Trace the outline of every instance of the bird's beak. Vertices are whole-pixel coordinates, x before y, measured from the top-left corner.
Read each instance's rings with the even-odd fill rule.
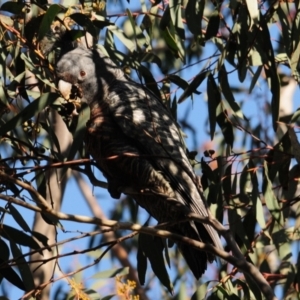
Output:
[[[69,101],[71,92],[72,86],[72,84],[63,80],[59,80],[58,84],[58,88],[62,95],[67,101],[68,99]]]

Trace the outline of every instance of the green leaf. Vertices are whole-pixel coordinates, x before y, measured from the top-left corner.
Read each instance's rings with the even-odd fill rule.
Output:
[[[31,232],[32,236],[33,236],[39,241],[44,245],[42,246],[48,247],[49,252],[50,250],[51,252],[51,248],[49,247],[48,246],[48,239],[49,241],[48,237],[38,232],[34,231]]]
[[[242,253],[246,253],[248,248],[250,247],[250,242],[246,233],[240,214],[238,214],[238,210],[234,208],[230,209],[228,209],[228,219],[230,224],[234,224],[231,226],[231,230],[234,236],[236,241],[241,249]]]
[[[219,30],[220,20],[220,15],[218,11],[214,11],[210,17],[206,31],[205,36],[205,40],[208,40],[213,37],[217,36],[218,30]]]
[[[254,299],[258,300],[262,300],[263,299],[261,290],[260,289],[257,285],[256,282],[254,282],[251,276],[250,276],[246,273],[244,273],[245,277],[246,277],[246,281],[250,289],[253,293],[253,294],[255,297]],[[252,297],[251,299],[253,299]]]
[[[76,13],[69,15],[69,17],[74,20],[77,24],[81,26],[94,37],[97,37],[99,33],[99,32],[98,28],[95,27],[93,23],[89,17],[81,13]]]
[[[224,193],[224,197],[228,204],[230,197],[230,195],[233,194],[231,188],[231,179],[232,167],[232,163],[231,163],[226,167],[224,175],[222,182],[222,185]]]
[[[157,83],[152,74],[150,70],[144,66],[143,65],[139,65],[138,70],[143,77],[146,85],[148,89],[152,91],[157,97],[159,99],[161,99],[161,95],[159,90],[157,86]]]
[[[143,48],[148,46],[149,44],[149,43],[146,39],[140,27],[136,24],[132,15],[132,14],[129,9],[126,9],[127,15],[129,20],[132,27],[132,28],[134,35],[133,37],[134,39],[137,43],[139,47],[139,48],[143,49]]]
[[[4,238],[10,241],[11,240],[12,240],[18,244],[25,246],[27,246],[33,249],[38,250],[40,249],[40,247],[36,241],[30,236],[29,236],[23,232],[12,227],[7,225],[3,224],[1,229],[0,231],[0,235]]]
[[[159,67],[160,68],[162,67],[162,63],[160,58],[156,55],[154,53],[149,52],[145,53],[142,53],[141,63],[142,62],[156,63]]]
[[[46,119],[45,122],[39,122],[39,123],[42,127],[48,134],[48,138],[52,147],[55,146],[55,150],[56,150],[58,155],[55,157],[57,158],[59,157],[61,161],[63,158],[61,154],[61,151],[59,141],[54,130],[53,129],[53,125],[52,127],[48,119]],[[55,105],[52,105],[52,109],[54,106]]]
[[[198,93],[199,94],[197,91],[198,86],[202,83],[205,78],[210,75],[210,71],[206,71],[202,72],[202,71],[196,75],[190,84],[184,91],[183,93],[178,100],[178,103],[181,103],[187,98],[194,93]]]
[[[197,36],[201,36],[202,34],[202,26],[201,26],[203,15],[205,4],[205,0],[189,0],[187,4],[185,12],[186,20],[188,28],[193,34]]]
[[[5,124],[0,128],[0,136],[14,129],[32,117],[43,109],[47,106],[54,102],[58,97],[58,94],[54,93],[45,93],[40,97],[32,102],[23,109],[23,111],[11,119]]]
[[[22,53],[20,57],[24,60],[26,66],[29,70],[33,72],[36,77],[43,82],[48,86],[54,89],[56,89],[56,87],[54,83],[53,82],[52,78],[45,68],[43,69],[39,67],[36,67],[40,65],[40,62],[38,61],[36,56],[34,56],[32,52],[28,52],[30,53],[27,55],[24,53]],[[31,90],[27,89],[27,94],[33,96],[30,92],[35,93],[37,93],[33,91],[29,91]],[[47,74],[49,75],[44,75]]]
[[[236,103],[230,86],[228,80],[227,72],[224,65],[222,65],[218,74],[218,81],[219,81],[222,92],[231,108],[232,108],[233,112],[234,115],[242,119],[246,119],[247,120],[244,116],[242,111],[238,104]]]
[[[274,193],[272,188],[272,184],[269,178],[268,171],[268,166],[266,161],[264,161],[263,175],[263,179],[262,190],[265,200],[267,206],[274,219],[280,224],[284,225],[283,214],[282,216],[282,211],[277,198]]]
[[[6,265],[5,262],[0,259],[0,263],[1,267],[0,270],[0,274],[13,285],[24,291],[26,291],[24,284],[18,274],[14,271],[12,267]]]
[[[0,11],[1,10],[6,11],[11,13],[14,14],[21,14],[25,6],[25,3],[12,1],[8,1],[1,5]]]
[[[111,294],[113,295],[108,295],[100,299],[103,300],[109,300],[116,296],[117,295]]]
[[[173,83],[174,83],[182,89],[185,90],[189,87],[189,85],[185,80],[180,77],[176,75],[170,74],[172,75],[168,75],[167,78]]]
[[[246,282],[243,281],[239,279],[236,279],[234,282],[234,284],[238,287],[242,287],[243,293],[243,300],[248,300],[252,299],[250,297],[250,292],[249,287]]]
[[[206,295],[208,287],[208,284],[211,282],[209,281],[204,283],[203,283],[199,286],[197,288],[194,294],[192,295],[191,300],[203,300],[203,295]]]
[[[168,290],[172,295],[173,293],[173,286],[168,275],[165,264],[162,251],[163,245],[160,239],[146,234],[141,234],[141,232],[139,238],[140,242],[140,246],[142,250],[145,255],[149,260],[153,271],[160,281]]]
[[[0,241],[0,258],[2,261],[6,261],[8,260],[10,255],[10,251],[8,246],[1,238]]]
[[[15,207],[10,203],[9,205],[9,209],[11,214],[15,220],[22,229],[27,232],[31,232],[31,230],[27,223],[26,222],[23,217]]]
[[[259,66],[255,72],[253,77],[251,81],[251,83],[249,89],[249,94],[251,94],[254,87],[255,86],[258,79],[261,74],[263,66]]]
[[[28,263],[23,256],[23,255],[19,248],[13,240],[10,240],[10,245],[12,252],[14,258],[17,264],[17,266],[24,284],[26,288],[26,291],[30,291],[34,289],[35,287],[32,270],[31,271]]]
[[[138,239],[138,243],[137,260],[137,269],[139,281],[141,285],[144,285],[145,283],[145,279],[147,267],[147,258],[142,249],[142,245],[141,244],[142,240],[140,239],[140,235],[139,235]]]
[[[228,117],[227,111],[226,110],[222,111],[220,111],[222,108],[220,104],[217,109],[217,116],[216,120],[218,124],[221,129],[222,133],[224,137],[225,143],[228,144],[232,149],[234,140],[233,126]]]
[[[291,36],[291,29],[289,23],[288,18],[291,18],[287,15],[291,12],[288,11],[286,14],[286,3],[279,3],[277,10],[277,12],[279,19],[281,23],[282,28],[281,35],[284,42],[286,53],[290,54],[291,44],[292,41]]]
[[[292,53],[291,56],[290,64],[293,76],[295,80],[299,83],[300,81],[299,67],[300,53],[300,43],[299,41],[296,47]]]
[[[165,30],[169,25],[171,20],[170,10],[170,6],[168,5],[166,8],[160,21],[159,26],[161,30]]]
[[[122,268],[110,269],[105,271],[99,272],[93,275],[92,278],[95,279],[103,279],[112,278],[116,276],[116,275],[120,276],[124,276],[129,274],[129,267],[126,267]]]
[[[172,23],[179,37],[183,40],[185,39],[185,32],[182,19],[181,11],[182,11],[181,7],[182,5],[181,0],[169,0],[170,14]]]
[[[63,12],[63,7],[57,4],[54,4],[49,7],[44,15],[39,28],[38,35],[38,40],[40,40],[48,33],[55,18],[62,10]]]
[[[88,106],[86,105],[82,105],[75,130],[72,130],[73,138],[73,142],[70,151],[69,151],[67,160],[73,160],[79,148],[82,146],[84,138],[86,131],[86,124],[88,121],[90,117],[90,110]],[[64,169],[67,170],[67,169],[68,168]]]
[[[220,92],[218,88],[214,79],[213,75],[209,73],[207,83],[208,106],[209,119],[210,123],[210,136],[212,141],[214,137],[214,136],[217,118],[216,117],[216,110],[218,106],[221,101],[221,97]]]
[[[248,39],[249,35],[248,28],[249,28],[248,23],[248,14],[246,6],[242,5],[239,6],[239,11],[238,18],[234,26],[232,31],[236,37],[236,41],[238,64],[238,75],[240,82],[244,82],[247,72],[247,65],[248,43]]]
[[[124,46],[131,52],[133,52],[135,50],[135,46],[133,42],[129,39],[126,36],[123,31],[119,28],[115,26],[109,26],[108,28],[108,32],[114,33],[112,34],[117,37]],[[108,42],[108,40],[105,41]]]
[[[261,18],[260,24],[262,29],[257,29],[257,44],[258,48],[262,47],[264,62],[264,68],[268,81],[269,86],[272,94],[271,106],[272,114],[272,118],[273,128],[276,133],[278,124],[277,123],[279,117],[280,95],[280,81],[277,72],[277,66],[275,60],[273,47],[271,41],[270,33],[267,25],[264,19],[265,18]]]
[[[176,39],[175,37],[171,32],[168,27],[164,30],[162,31],[162,35],[166,43],[170,49],[174,53],[175,57],[179,57],[183,62],[184,60],[184,53],[182,52],[182,48],[180,44]]]

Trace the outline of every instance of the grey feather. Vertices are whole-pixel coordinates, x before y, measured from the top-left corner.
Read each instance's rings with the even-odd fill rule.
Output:
[[[59,79],[78,87],[83,95],[81,100],[89,103],[91,110],[91,118],[87,125],[87,131],[86,142],[89,153],[93,156],[108,181],[109,191],[112,197],[118,198],[121,192],[131,190],[138,191],[131,196],[154,217],[160,222],[172,222],[183,219],[186,212],[193,212],[203,216],[208,216],[208,212],[198,180],[189,162],[179,129],[170,112],[156,96],[141,85],[136,83],[125,76],[123,72],[108,58],[98,51],[78,48],[64,55],[58,63],[56,71]],[[222,250],[222,245],[217,232],[210,226],[192,222],[170,226],[169,230],[206,243],[211,243]],[[211,254],[201,252],[185,244],[178,244],[180,249],[196,278],[200,277],[206,269],[207,261],[211,262],[215,257]]]

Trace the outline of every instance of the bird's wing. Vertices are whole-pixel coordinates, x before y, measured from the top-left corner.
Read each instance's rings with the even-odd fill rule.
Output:
[[[109,96],[104,101],[108,103],[112,117],[118,125],[121,131],[127,136],[132,139],[153,164],[156,168],[162,172],[176,192],[178,201],[187,206],[191,211],[203,216],[208,216],[206,205],[202,197],[203,196],[197,184],[197,179],[195,174],[187,157],[180,132],[171,114],[159,99],[146,89],[125,77],[124,80],[116,81],[110,88]],[[220,240],[217,233],[208,225],[204,225],[210,236],[213,242],[217,247],[222,248]]]
[[[116,82],[110,88],[111,92],[105,101],[109,102],[108,104],[112,116],[123,133],[134,141],[143,151],[158,169],[167,177],[171,184],[181,196],[185,204],[191,207],[192,211],[200,213],[202,215],[207,215],[206,209],[196,186],[196,177],[187,157],[180,133],[176,124],[171,114],[159,99],[158,99],[150,92],[139,85],[125,78]]]

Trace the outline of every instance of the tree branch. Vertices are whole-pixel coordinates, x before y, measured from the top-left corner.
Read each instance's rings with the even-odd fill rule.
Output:
[[[72,215],[57,211],[51,208],[43,197],[30,185],[1,172],[0,177],[1,178],[14,183],[27,190],[35,199],[39,206],[39,207],[32,205],[9,196],[0,194],[0,198],[2,199],[30,209],[44,213],[61,220],[70,221],[81,223],[96,224],[100,226],[109,227],[113,230],[129,230],[160,237],[170,239],[176,242],[185,243],[199,250],[211,253],[225,260],[238,268],[244,273],[248,274],[256,283],[262,292],[268,300],[272,300],[276,299],[273,291],[269,284],[263,276],[255,266],[247,262],[237,245],[229,230],[227,229],[212,216],[206,217],[202,217],[196,214],[191,213],[187,215],[187,218],[202,223],[210,224],[218,233],[224,237],[231,248],[234,256],[231,255],[223,250],[217,248],[210,244],[206,244],[159,228],[160,227],[145,227],[141,225],[128,222],[120,222],[93,217],[89,217],[81,215]]]

